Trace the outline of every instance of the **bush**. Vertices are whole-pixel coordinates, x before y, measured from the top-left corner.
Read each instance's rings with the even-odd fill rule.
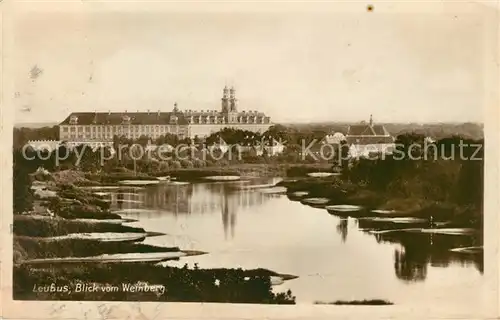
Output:
[[[193,162],[189,160],[182,159],[180,162],[183,169],[184,168],[193,168]]]
[[[218,166],[227,166],[229,165],[229,161],[225,159],[220,159],[222,160],[218,160],[217,163]]]
[[[214,166],[214,162],[210,160],[209,161],[208,159],[204,161],[206,166],[209,167]]]
[[[158,166],[158,170],[159,172],[168,171],[169,169],[169,165],[167,161],[161,161]]]
[[[182,166],[180,162],[176,160],[172,160],[170,164],[169,162],[169,166],[170,168],[175,170],[176,169],[181,169],[182,167]]]
[[[194,159],[193,162],[193,166],[196,168],[201,168],[206,166],[206,165],[205,161],[204,161],[200,159]]]

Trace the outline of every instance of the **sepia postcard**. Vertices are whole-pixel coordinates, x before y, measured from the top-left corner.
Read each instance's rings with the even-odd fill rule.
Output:
[[[498,221],[499,203],[499,18],[498,1],[464,2],[441,1],[415,2],[229,2],[7,1],[2,4],[2,89],[1,126],[2,194],[1,316],[6,319],[247,319],[418,318],[479,319],[499,317]]]

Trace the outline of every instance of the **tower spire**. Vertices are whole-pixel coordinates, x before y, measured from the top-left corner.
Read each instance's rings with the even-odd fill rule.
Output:
[[[231,86],[230,93],[230,111],[233,112],[237,112],[237,100],[235,96],[235,91],[234,86]]]
[[[229,90],[226,84],[223,90],[223,96],[221,100],[221,106],[222,112],[228,112],[229,110]]]

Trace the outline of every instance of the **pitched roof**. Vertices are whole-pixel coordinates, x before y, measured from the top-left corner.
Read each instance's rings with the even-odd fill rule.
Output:
[[[186,115],[184,116],[211,116],[215,115],[220,116],[224,114],[224,113],[219,110],[183,110],[185,111],[181,111]],[[264,112],[255,111],[249,110],[241,110],[236,113],[237,116],[257,116],[259,117],[266,116]]]
[[[362,135],[363,136],[367,136],[365,135],[372,136],[385,136],[389,135],[389,134],[383,125],[378,125],[360,124],[356,124],[358,125],[353,125],[349,126],[348,130],[347,135],[356,136]]]
[[[349,126],[347,133],[347,136],[352,135],[374,135],[374,133],[371,129],[371,127],[367,124],[355,124],[357,125],[353,125]]]
[[[171,112],[135,112],[119,113],[97,112],[73,112],[58,125],[68,125],[72,116],[77,116],[77,125],[116,125],[125,124],[124,120],[125,115],[131,119],[126,124],[137,125],[141,124],[145,125],[164,124],[170,124],[171,117],[176,116],[177,118],[177,124],[182,125],[187,125],[187,122],[182,112],[175,113]]]
[[[394,143],[394,138],[390,136],[367,136],[361,137],[351,136],[347,136],[346,139],[348,144],[364,145],[373,144],[383,144]]]
[[[386,131],[384,126],[380,125],[374,125],[373,124],[372,129],[376,135],[389,135],[387,131]]]

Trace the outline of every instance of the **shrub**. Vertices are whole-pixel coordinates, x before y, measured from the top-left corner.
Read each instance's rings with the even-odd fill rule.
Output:
[[[229,161],[225,159],[220,159],[222,160],[218,160],[217,163],[218,166],[227,166],[229,165]]]
[[[193,168],[193,162],[189,160],[182,159],[180,162],[180,163],[183,169],[184,168]]]
[[[204,161],[200,159],[194,159],[193,162],[193,166],[196,168],[201,168],[206,166],[206,165],[205,161]]]
[[[180,162],[176,160],[172,160],[169,164],[169,167],[172,169],[181,169],[182,167],[182,166]]]
[[[161,161],[158,166],[158,170],[159,172],[168,171],[169,169],[169,165],[167,161]]]

